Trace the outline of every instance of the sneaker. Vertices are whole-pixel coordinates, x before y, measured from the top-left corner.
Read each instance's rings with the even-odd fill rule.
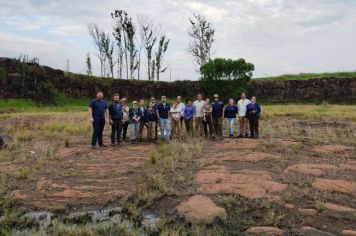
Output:
[[[239,134],[238,138],[243,138],[243,135],[241,134]]]
[[[245,137],[246,138],[250,137],[249,136],[246,132]]]
[[[98,147],[94,146],[91,146],[91,149],[96,149]]]
[[[108,147],[106,145],[103,144],[101,145],[98,146],[102,148]]]

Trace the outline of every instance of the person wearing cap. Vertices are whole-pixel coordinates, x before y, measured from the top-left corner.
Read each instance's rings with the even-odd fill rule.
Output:
[[[156,116],[157,119],[154,127],[154,139],[157,140],[158,136],[158,129],[159,121],[157,115]],[[152,96],[150,99],[150,102],[152,102],[152,109],[153,107],[155,114],[157,110],[157,106],[156,102],[155,97]]]
[[[180,124],[181,128],[183,127],[184,115],[184,111],[185,105],[182,101],[182,97],[181,96],[177,96],[176,100],[177,104],[177,108],[182,111],[181,112]]]
[[[115,93],[113,97],[113,103],[109,106],[108,111],[109,109],[109,120],[112,127],[111,138],[111,145],[113,146],[117,144],[118,146],[121,142],[121,138],[122,122],[123,113],[122,108],[120,101],[119,94]]]
[[[144,99],[140,99],[139,104],[139,109],[138,115],[140,116],[139,129],[138,137],[138,141],[141,142],[143,141],[143,132],[145,125],[147,128],[148,122],[148,117],[147,110],[145,106],[145,102]]]
[[[129,124],[131,132],[130,135],[130,139],[132,144],[136,142],[137,142],[138,133],[139,129],[140,119],[138,105],[137,106],[137,101],[133,101],[132,104],[132,108],[129,109]]]
[[[103,92],[99,91],[98,91],[95,99],[91,100],[88,110],[89,115],[89,119],[93,126],[92,140],[91,144],[92,148],[96,148],[96,143],[98,142],[100,147],[104,147],[102,135],[104,129],[105,123],[105,122],[109,122],[108,117],[109,119],[108,108],[107,104],[104,98]]]
[[[159,120],[160,124],[160,136],[162,140],[169,140],[170,138],[170,122],[169,118],[170,114],[169,113],[170,109],[170,105],[168,103],[167,105],[167,100],[166,96],[162,96],[161,98],[161,102],[157,107],[157,116]]]
[[[193,102],[193,106],[195,107],[195,135],[200,135],[200,137],[203,136],[203,131],[204,127],[203,122],[204,113],[203,110],[205,103],[202,99],[202,95],[200,94],[201,93],[197,94],[197,100]]]
[[[244,137],[248,138],[248,125],[249,121],[248,120],[245,116],[246,115],[246,111],[247,105],[251,103],[251,101],[250,100],[246,98],[246,94],[244,93],[245,92],[241,93],[241,98],[238,102],[238,112],[239,130],[239,138],[243,138]]]
[[[222,138],[222,119],[224,106],[223,102],[219,100],[219,96],[218,94],[214,94],[213,96],[214,100],[211,104],[212,110],[212,118],[213,122],[214,130],[216,137],[221,138]]]
[[[122,98],[121,101],[123,117],[122,120],[122,141],[126,141],[127,134],[127,130],[129,125],[129,107],[127,105],[127,100],[126,98]]]

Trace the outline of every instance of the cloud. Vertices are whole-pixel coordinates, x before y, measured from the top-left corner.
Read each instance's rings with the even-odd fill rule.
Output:
[[[1,56],[16,56],[24,52],[39,57],[43,63],[63,69],[66,60],[70,59],[71,71],[84,73],[85,69],[84,59],[87,52],[91,53],[96,73],[99,67],[95,49],[87,31],[87,24],[96,23],[108,33],[112,30],[112,20],[109,13],[118,8],[127,10],[134,20],[139,13],[153,20],[155,24],[162,24],[162,31],[170,37],[170,44],[166,58],[166,62],[171,66],[173,79],[198,79],[199,75],[195,72],[192,58],[188,51],[189,38],[187,33],[189,29],[189,18],[194,14],[201,14],[209,20],[216,31],[214,50],[214,56],[235,58],[243,57],[255,64],[256,70],[255,75],[259,76],[289,73],[352,70],[356,68],[356,46],[355,42],[356,34],[355,28],[356,22],[356,1],[346,0],[302,0],[298,1],[280,0],[203,0],[121,0],[119,5],[116,0],[88,0],[84,3],[80,1],[64,0],[51,1],[41,0],[2,0],[0,11],[0,49]],[[162,74],[164,80],[169,80],[169,72]],[[145,77],[145,63],[142,65],[142,77]]]

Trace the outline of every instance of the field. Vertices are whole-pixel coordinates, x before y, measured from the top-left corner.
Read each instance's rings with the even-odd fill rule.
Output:
[[[336,72],[334,73],[310,73],[292,74],[288,74],[279,76],[267,77],[256,78],[253,80],[259,80],[263,81],[268,80],[276,81],[281,80],[306,80],[320,78],[339,78],[341,79],[346,78],[350,79],[356,77],[356,72]]]
[[[0,153],[0,235],[341,235],[356,235],[356,105],[264,105],[260,127],[260,139],[241,139],[205,140],[197,138],[184,138],[166,143],[142,143],[134,145],[126,143],[119,147],[107,147],[93,151],[89,146],[91,127],[87,120],[85,101],[66,105],[38,107],[34,104],[8,100],[0,102],[0,134],[6,134],[14,139]],[[105,130],[105,142],[109,144],[109,126]],[[17,110],[8,110],[14,104]]]

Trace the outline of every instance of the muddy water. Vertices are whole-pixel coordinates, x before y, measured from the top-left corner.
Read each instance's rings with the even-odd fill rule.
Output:
[[[29,228],[21,231],[17,230],[13,230],[13,235],[26,235],[27,232],[32,232],[35,230],[38,235],[48,235],[50,228],[54,223],[71,224],[75,224],[77,225],[91,223],[102,223],[106,222],[111,223],[117,223],[124,222],[128,229],[136,232],[139,231],[141,236],[147,235],[147,229],[154,229],[156,224],[159,220],[159,216],[155,214],[148,212],[143,212],[143,218],[142,222],[134,223],[127,220],[127,216],[123,212],[121,207],[112,207],[98,210],[81,211],[73,212],[65,215],[63,214],[55,214],[51,212],[45,211],[34,211],[25,213],[20,217],[26,218],[28,222],[33,222],[34,228]],[[4,219],[4,217],[0,217],[0,221]],[[136,225],[140,225],[139,227]]]

